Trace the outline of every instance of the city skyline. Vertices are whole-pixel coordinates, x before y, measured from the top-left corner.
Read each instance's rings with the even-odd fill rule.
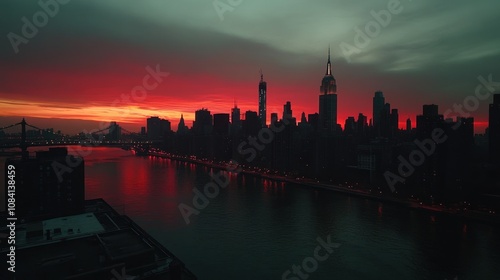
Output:
[[[302,1],[197,0],[183,1],[149,0],[44,0],[28,1],[0,0],[0,131],[0,216],[6,223],[0,230],[1,252],[9,265],[0,274],[0,279],[283,279],[377,279],[387,275],[395,279],[495,279],[500,273],[500,105],[500,39],[497,35],[499,0],[485,0],[480,3],[468,1],[396,0],[374,1],[330,0]]]
[[[331,43],[333,71],[339,83],[338,118],[340,124],[348,117],[362,113],[371,117],[371,98],[374,91],[381,90],[400,112],[402,121],[410,117],[413,123],[421,105],[434,103],[448,109],[474,92],[478,75],[495,77],[494,66],[498,60],[497,39],[489,35],[494,33],[494,0],[488,5],[473,5],[463,0],[452,4],[424,2],[400,2],[400,13],[392,15],[392,21],[358,54],[352,54],[348,63],[340,46],[343,42],[352,45],[356,27],[362,28],[374,18],[370,11],[378,12],[387,8],[387,3],[353,4],[337,1],[316,5],[297,3],[286,9],[269,9],[269,5],[246,2],[223,14],[224,21],[211,4],[199,2],[170,4],[158,1],[137,5],[130,2],[118,5],[114,2],[85,1],[85,3],[73,2],[60,6],[59,12],[27,43],[19,44],[17,54],[7,37],[1,45],[3,63],[0,69],[4,80],[0,89],[2,116],[25,116],[98,121],[102,120],[129,123],[138,130],[146,117],[157,115],[177,124],[182,113],[189,127],[194,119],[194,111],[205,106],[214,112],[229,112],[235,99],[242,110],[258,111],[255,89],[260,67],[266,74],[268,83],[267,118],[287,101],[293,103],[296,119],[303,112],[310,114],[317,112],[317,91],[318,77],[323,71],[327,46]],[[42,9],[35,3],[21,3],[9,1],[3,3],[10,13],[2,15],[6,23],[1,28],[3,34],[22,34],[23,16],[31,20],[33,14]],[[148,92],[146,99],[139,102],[113,102],[142,82],[148,66],[154,68],[158,64],[161,71],[171,73],[155,90]],[[487,121],[487,102],[483,102],[474,117],[478,132],[483,132]],[[302,18],[292,18],[285,26],[277,20],[280,16],[288,16],[299,10],[312,12],[303,14]],[[258,33],[243,24],[257,20],[269,30]],[[91,27],[81,24],[89,13],[97,19]],[[462,20],[469,15],[483,15],[472,22]],[[81,30],[82,34],[75,34],[72,29]],[[185,19],[188,14],[192,16],[192,22]],[[331,23],[331,28],[324,26],[325,21]],[[350,18],[341,15],[348,11]],[[22,83],[27,77],[30,83]],[[304,19],[310,24],[302,25]]]
[[[319,94],[319,103],[318,110],[313,114],[318,114],[321,128],[331,131],[335,130],[335,126],[340,126],[341,129],[345,129],[343,122],[337,119],[337,85],[336,80],[333,75],[331,59],[331,51],[329,46],[325,74],[321,82]],[[263,73],[261,68],[258,94],[258,111],[248,110],[244,112],[240,112],[241,119],[245,119],[245,112],[253,112],[257,113],[260,120],[264,125],[269,125],[273,121],[266,122],[267,115],[271,116],[279,112],[274,112],[266,113],[267,101],[267,84],[263,78]],[[372,107],[372,118],[366,118],[369,122],[370,126],[378,127],[377,117],[381,114],[382,107],[387,108],[387,113],[390,113],[390,103],[385,104],[385,99],[381,90],[374,92]],[[453,121],[458,117],[467,117],[471,115],[462,108],[467,108],[465,103],[457,108],[455,103],[453,109],[446,109],[445,118]],[[402,130],[412,128],[411,122],[412,118],[410,116],[405,120],[399,119],[396,115],[395,122],[398,129]],[[162,114],[155,114],[147,117],[145,127],[140,123],[136,131],[142,134],[145,128],[149,126],[149,119],[156,118]],[[494,92],[489,87],[490,85],[483,84],[484,89],[488,91],[486,102],[490,99],[494,102],[492,97],[490,98]],[[482,128],[488,129],[488,123],[482,122],[473,122],[473,124]],[[168,127],[167,131],[173,131],[177,132],[177,130],[171,128],[169,118],[162,121],[168,122]],[[240,110],[235,99],[231,111],[231,115],[235,109]],[[183,117],[184,113],[181,114],[178,125],[185,126]],[[286,101],[283,111],[284,115],[287,107],[291,107],[291,101]],[[103,128],[103,124],[107,126],[107,121],[99,121],[99,128]],[[344,120],[347,122],[354,120],[355,116],[353,115],[348,117]],[[191,127],[187,126],[187,128],[194,128],[196,116],[191,122]],[[435,106],[437,110],[438,105],[433,104],[422,104],[423,107],[430,106]],[[292,114],[289,108],[290,112],[288,117],[298,119]],[[331,115],[327,117],[322,117],[322,110],[326,112],[325,115]],[[153,69],[147,69],[154,78]],[[110,121],[111,126],[116,125],[117,121]],[[397,116],[399,109],[392,109]],[[421,113],[415,115],[415,123]],[[82,130],[77,129],[73,133],[80,133]],[[476,92],[476,99],[482,97]],[[209,108],[201,107],[201,110],[208,110]],[[301,112],[301,116],[304,117],[305,112]],[[195,110],[196,115],[200,109]],[[213,113],[221,115],[225,113]],[[211,120],[211,125],[215,124]],[[364,115],[361,111],[359,114]],[[333,96],[335,98],[330,100]],[[330,99],[326,99],[328,96]],[[11,115],[9,118],[12,119]],[[482,100],[485,98],[480,98]]]
[[[59,7],[59,11],[26,43],[19,44],[17,54],[7,35],[0,46],[3,63],[0,93],[0,122],[7,124],[13,122],[5,116],[39,118],[32,121],[40,127],[53,127],[62,131],[92,129],[101,121],[116,121],[129,130],[138,131],[148,117],[157,115],[170,121],[175,130],[182,113],[187,125],[191,128],[195,110],[205,107],[215,113],[229,113],[235,99],[242,113],[248,110],[258,111],[256,86],[259,81],[259,68],[266,72],[267,92],[267,121],[273,112],[280,114],[282,105],[290,100],[298,120],[302,113],[311,114],[318,112],[318,83],[323,73],[327,47],[331,44],[333,73],[338,82],[338,123],[343,126],[344,120],[359,113],[372,117],[371,99],[374,92],[380,90],[392,106],[399,109],[400,118],[399,127],[403,128],[408,117],[414,124],[423,104],[437,104],[444,110],[474,94],[479,76],[496,78],[494,66],[498,60],[497,39],[489,35],[494,33],[494,2],[480,7],[464,1],[451,4],[424,2],[400,2],[400,12],[391,16],[391,21],[357,54],[350,55],[348,63],[341,47],[342,43],[353,45],[356,30],[374,20],[373,14],[387,9],[387,3],[356,5],[339,1],[320,5],[294,4],[282,9],[269,9],[269,5],[246,2],[225,13],[222,21],[213,5],[200,2],[170,4],[157,1],[140,5],[129,3],[118,5],[88,1],[84,3],[71,2]],[[2,33],[22,35],[23,17],[31,21],[34,14],[42,8],[36,3],[5,2],[9,14],[2,15],[6,23],[0,27]],[[169,73],[143,100],[125,103],[121,96],[142,83],[148,68]],[[476,132],[483,133],[487,125],[489,100],[482,102],[474,115]],[[244,26],[248,22],[270,28],[258,34]],[[292,18],[284,24],[275,19],[282,16],[288,18],[298,10],[305,11],[300,18]],[[463,20],[464,14],[472,11],[483,16],[472,22]],[[85,16],[91,14],[97,19],[92,25],[82,25]],[[72,119],[67,122],[56,119]]]

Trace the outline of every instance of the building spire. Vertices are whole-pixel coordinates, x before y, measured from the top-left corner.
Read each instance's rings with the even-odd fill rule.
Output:
[[[261,68],[260,71],[261,82],[263,82],[263,73]]]
[[[328,61],[330,64],[330,46],[329,44],[328,53]]]
[[[331,64],[330,51],[330,47],[329,45],[328,52],[328,59],[327,66],[326,75],[332,75]]]

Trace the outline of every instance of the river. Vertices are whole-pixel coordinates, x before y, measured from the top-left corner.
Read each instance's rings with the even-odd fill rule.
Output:
[[[138,157],[122,149],[98,147],[85,157],[86,199],[103,198],[119,212],[128,215],[184,262],[189,269],[201,279],[306,279],[380,279],[498,279],[500,272],[500,228],[497,226],[428,213],[354,196],[287,183],[282,183],[247,175],[226,174],[230,179],[229,185],[221,189],[198,214],[190,216],[190,224],[186,223],[179,209],[181,203],[193,207],[194,188],[201,190],[211,180],[210,173],[215,171],[207,167],[154,157]],[[318,239],[339,245],[324,249]],[[315,257],[315,249],[320,245],[322,260]],[[293,265],[300,267],[300,274],[293,274]],[[288,269],[290,274],[282,278]]]

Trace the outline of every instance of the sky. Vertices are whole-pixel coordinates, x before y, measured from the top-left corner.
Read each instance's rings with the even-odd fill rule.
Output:
[[[261,68],[268,88],[267,113],[277,112],[281,116],[284,103],[291,101],[294,118],[300,119],[301,112],[308,114],[318,112],[319,88],[326,69],[327,53],[330,45],[333,71],[338,86],[338,120],[342,126],[347,116],[357,116],[360,112],[372,118],[372,99],[375,91],[381,90],[391,107],[399,109],[400,126],[404,127],[407,117],[415,124],[415,115],[422,113],[422,104],[438,104],[440,114],[474,95],[480,76],[500,81],[500,38],[498,28],[499,0],[482,0],[480,5],[471,1],[391,0],[372,1],[350,0],[273,0],[220,0],[212,1],[190,0],[52,0],[30,1],[2,0],[0,7],[0,128],[26,117],[27,122],[42,128],[52,128],[68,133],[96,130],[102,122],[116,121],[128,131],[139,131],[150,115],[169,119],[176,130],[181,113],[190,127],[196,110],[207,107],[212,113],[229,113],[235,102],[242,111],[258,109],[258,86]],[[480,101],[470,114],[475,118],[476,132],[483,133],[487,123],[490,98]],[[137,91],[146,82],[148,90]],[[156,78],[151,76],[152,72],[161,73]]]

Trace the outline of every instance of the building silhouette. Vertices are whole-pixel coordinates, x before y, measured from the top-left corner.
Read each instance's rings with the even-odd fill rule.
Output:
[[[69,155],[67,148],[49,148],[49,151],[42,151],[36,152],[36,157],[18,158],[7,159],[5,167],[11,165],[15,166],[16,178],[22,178],[22,180],[16,180],[16,214],[21,217],[27,220],[65,215],[79,214],[83,211],[85,198],[84,183],[84,163],[83,158]],[[7,175],[6,177],[5,186],[7,186]],[[67,164],[72,162],[71,167]],[[7,195],[7,187],[5,191]]]
[[[192,147],[194,155],[205,158],[213,157],[214,149],[212,133],[213,133],[213,117],[210,111],[206,108],[202,108],[202,109],[195,111],[195,119],[193,123],[192,132],[194,138],[192,140]]]
[[[218,160],[229,160],[231,156],[232,146],[231,142],[231,138],[229,137],[230,129],[230,124],[229,120],[230,118],[230,114],[226,113],[213,114],[214,125],[213,128],[213,157]]]
[[[365,136],[368,131],[368,125],[367,116],[361,113],[358,114],[357,127],[357,131],[358,135],[363,136]]]
[[[156,116],[154,116],[147,119],[147,136],[149,140],[160,140],[164,138],[165,134],[166,134],[171,131],[171,125],[169,121],[164,119],[162,119]]]
[[[52,218],[26,222],[23,226],[17,229],[16,244],[16,279],[168,279],[197,279],[195,275],[185,267],[184,263],[127,216],[120,214],[102,199],[85,200],[85,207],[82,213],[77,215],[65,215]],[[0,254],[7,255],[7,245],[0,249]]]
[[[262,126],[257,112],[253,111],[246,111],[245,114],[245,118],[242,125],[243,127],[243,132],[245,136],[256,136],[261,128]]]
[[[390,119],[390,123],[391,137],[396,137],[399,130],[399,116],[398,109],[393,109],[391,110]]]
[[[431,138],[431,134],[434,129],[438,128],[442,128],[444,120],[443,115],[438,114],[438,105],[432,104],[428,105],[423,105],[423,115],[417,115],[417,125],[416,123],[417,138],[422,139]]]
[[[229,133],[229,129],[230,123],[229,121],[230,115],[225,113],[221,113],[217,114],[214,114],[213,117],[214,122],[213,129],[215,134],[220,135],[228,135]]]
[[[285,120],[290,121],[292,126],[296,126],[296,118],[293,117],[293,113],[291,103],[292,102],[288,101],[283,105],[282,121]]]
[[[196,111],[195,114],[195,119],[193,123],[193,132],[198,135],[207,135],[211,133],[212,132],[213,124],[213,119],[211,113],[208,109],[204,108],[201,109]]]
[[[355,134],[356,130],[356,121],[354,117],[353,116],[349,116],[345,121],[344,128],[344,134],[347,135],[351,135]]]
[[[185,125],[185,120],[184,122],[183,114],[181,114],[181,117],[178,126],[176,134],[175,133],[174,141],[172,145],[174,147],[169,147],[170,149],[168,150],[171,150],[180,155],[190,155],[194,153],[193,149],[194,143],[193,139],[191,137],[189,128]]]
[[[236,135],[240,132],[242,127],[241,118],[241,113],[235,102],[233,109],[232,107],[231,112],[231,133],[232,135]]]
[[[393,138],[397,136],[399,129],[399,116],[398,109],[391,109],[390,103],[385,103],[385,98],[382,91],[376,91],[373,100],[373,127],[376,137]]]
[[[313,113],[315,114],[308,114],[308,123],[316,130],[318,129],[319,121],[319,114],[317,113]]]
[[[493,94],[493,103],[489,105],[489,147],[490,161],[493,163],[500,164],[500,94]]]
[[[372,115],[373,122],[372,124],[375,129],[378,130],[380,126],[381,118],[381,114],[385,104],[385,99],[382,91],[376,91],[374,96],[373,99],[373,117]]]
[[[307,119],[305,115],[305,112],[302,112],[301,116],[301,120],[300,123],[305,124],[307,124]]]
[[[258,115],[259,113],[259,118],[262,124],[262,126],[266,126],[266,108],[267,88],[267,84],[263,79],[263,75],[261,70],[261,79],[259,83],[259,108]]]
[[[275,124],[278,120],[279,119],[278,117],[278,113],[271,113],[271,125]]]
[[[320,88],[319,105],[319,124],[321,129],[327,132],[334,132],[337,128],[337,86],[336,81],[332,73],[332,70],[330,56],[330,48],[328,54],[328,58],[326,71],[325,75],[322,80]]]
[[[189,129],[188,128],[185,124],[184,117],[183,119],[183,114],[181,114],[181,116],[178,126],[177,131],[178,132],[176,133],[183,134],[187,133]]]
[[[293,114],[292,113],[291,102],[289,101],[287,101],[284,105],[283,107],[282,120],[287,119],[288,119],[292,118]]]

